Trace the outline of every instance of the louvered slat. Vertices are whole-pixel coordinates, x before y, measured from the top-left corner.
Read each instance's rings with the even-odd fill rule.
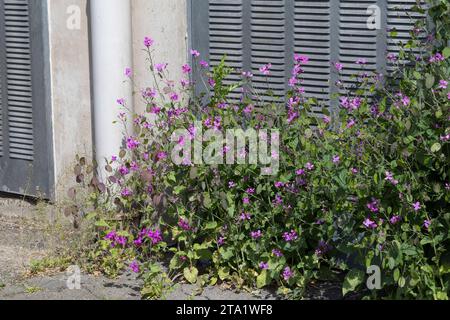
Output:
[[[209,4],[209,52],[211,67],[217,66],[225,55],[227,65],[238,70],[243,70],[243,9],[243,0],[211,0]],[[236,73],[231,75],[226,79],[225,84],[229,84],[234,83],[240,80],[240,76]],[[237,99],[240,97],[239,92],[234,92],[231,98]]]
[[[378,70],[377,61],[377,55],[385,53],[377,51],[377,29],[368,29],[367,22],[370,16],[366,10],[372,5],[377,5],[377,0],[341,0],[339,16],[340,23],[339,38],[339,53],[340,61],[344,66],[340,80],[345,83],[347,88],[359,85],[358,79],[352,76],[356,74],[360,74],[362,70],[369,72],[374,72]],[[362,58],[366,63],[363,67],[356,62]],[[345,93],[345,90],[341,89],[341,93]]]
[[[252,0],[251,5],[251,62],[254,75],[254,87],[261,92],[270,89],[273,93],[275,98],[283,96],[286,88],[285,83],[286,70],[285,51],[286,46],[285,39],[285,0]],[[272,67],[269,76],[262,75],[259,69],[264,65],[271,63]]]
[[[397,58],[402,44],[406,44],[410,39],[410,32],[412,31],[417,20],[425,18],[427,15],[412,12],[412,7],[418,4],[416,0],[388,0],[387,9],[388,23],[387,21],[389,34],[388,35],[388,54]],[[391,73],[396,62],[391,60],[392,61],[388,61],[388,71]],[[420,3],[423,7],[427,7],[425,1],[420,1]],[[391,31],[395,31],[396,35],[392,37]]]
[[[5,0],[4,6],[5,36],[7,76],[8,116],[9,156],[13,159],[18,159],[30,161],[34,160],[33,114],[32,93],[31,64],[30,32],[29,9],[29,5],[27,0]]]
[[[1,78],[0,80],[0,157],[3,157],[3,93],[2,89]]]
[[[302,85],[305,89],[305,93],[306,97],[313,97],[318,99],[323,103],[328,104],[330,99],[330,76],[331,70],[330,65],[331,55],[331,32],[330,28],[331,24],[330,0],[315,0],[311,1],[295,1],[295,23],[294,28],[295,50],[297,54],[308,56],[310,59],[309,64],[302,68],[305,71],[302,77],[304,79]]]

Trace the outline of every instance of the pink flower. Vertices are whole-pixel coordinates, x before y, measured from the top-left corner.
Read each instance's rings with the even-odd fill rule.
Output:
[[[144,39],[144,43],[145,47],[150,48],[152,45],[153,47],[154,41],[154,40],[148,37],[145,37]]]
[[[132,196],[133,195],[132,191],[127,188],[126,188],[122,190],[121,195],[121,196],[125,198],[128,197]]]
[[[294,56],[295,63],[296,62],[300,64],[307,64],[309,61],[309,57],[296,54]]]
[[[412,205],[413,206],[413,210],[417,212],[420,211],[422,207],[420,202],[417,202]]]
[[[127,140],[126,144],[128,149],[130,150],[134,150],[139,147],[140,143],[139,142],[136,138],[132,137],[128,137],[130,138],[127,138]]]
[[[440,137],[440,139],[441,141],[446,142],[450,140],[450,133],[448,134]]]
[[[378,213],[379,211],[379,207],[378,209],[379,204],[379,200],[373,198],[371,202],[367,204],[367,208],[373,213]]]
[[[179,97],[177,93],[172,93],[170,96],[170,98],[173,102],[177,102],[179,99]]]
[[[357,64],[362,65],[367,64],[367,60],[363,58],[361,58],[357,60],[356,63]]]
[[[182,70],[184,74],[187,74],[191,72],[192,70],[192,68],[187,64],[186,64],[182,66]]]
[[[306,174],[305,170],[304,169],[300,169],[296,171],[296,175],[298,176],[302,176]]]
[[[439,85],[439,89],[447,89],[448,85],[448,81],[444,80],[440,80]]]
[[[298,235],[296,231],[294,230],[289,231],[291,232],[286,232],[283,234],[283,238],[286,242],[290,242],[294,241],[298,239]]]
[[[159,152],[157,155],[157,159],[158,161],[163,160],[167,158],[167,153],[163,152]]]
[[[291,267],[286,267],[284,270],[282,275],[285,281],[289,281],[294,275],[293,271],[289,268]]]
[[[275,184],[274,184],[276,188],[280,188],[284,187],[285,184],[282,182],[275,182]]]
[[[191,230],[191,226],[190,226],[188,221],[185,219],[180,219],[178,223],[179,224],[177,225],[185,231],[189,231]]]
[[[399,181],[395,179],[394,178],[393,173],[392,173],[388,171],[385,174],[386,176],[385,180],[390,182],[394,185],[398,185]]]
[[[340,156],[336,155],[337,156],[334,156],[332,161],[333,161],[334,164],[336,164],[340,163]]]
[[[273,249],[272,252],[273,255],[279,258],[282,257],[283,257],[283,253],[278,249]]]
[[[308,162],[305,166],[308,171],[313,171],[315,167],[312,163]]]
[[[199,57],[200,56],[200,52],[196,50],[191,50],[191,55],[194,57]]]
[[[254,240],[258,239],[262,237],[262,232],[259,230],[255,231],[252,231],[250,235],[251,235],[251,236]]]
[[[402,220],[401,216],[396,215],[390,218],[390,222],[392,225],[396,225],[398,223]]]
[[[378,226],[375,222],[368,218],[363,222],[363,224],[364,226],[369,229],[374,229],[378,227]]]
[[[244,71],[242,74],[243,77],[251,79],[249,78],[253,78],[253,75],[250,71],[246,72]]]
[[[323,122],[326,124],[329,124],[331,122],[331,118],[330,117],[325,115],[323,118]]]
[[[168,64],[166,63],[158,63],[156,64],[155,65],[155,70],[159,73],[163,73],[166,68],[167,68]]]
[[[242,212],[239,218],[240,221],[250,221],[251,219],[251,215],[247,213],[243,212],[243,214]]]
[[[123,98],[119,98],[121,99],[117,99],[117,103],[120,105],[125,106],[125,99]]]
[[[140,267],[138,262],[136,261],[135,261],[131,263],[130,266],[131,271],[135,273],[139,273],[140,271]]]
[[[268,270],[269,268],[269,264],[265,262],[261,262],[259,265],[259,268],[262,270]]]
[[[244,197],[246,198],[243,198],[243,204],[245,205],[249,205],[250,203],[250,199],[248,197]]]
[[[133,77],[132,76],[132,69],[130,68],[126,68],[125,71],[125,76],[129,78]]]
[[[247,194],[252,195],[255,193],[255,189],[253,188],[248,188],[246,191]]]
[[[262,74],[267,76],[270,75],[270,69],[272,68],[272,64],[270,63],[266,65],[265,65],[260,68],[260,71]]]
[[[209,66],[209,65],[206,61],[202,60],[201,62],[200,60],[200,66],[204,68],[208,68]]]
[[[425,220],[423,225],[426,230],[427,228],[427,231],[430,227],[432,223],[432,221],[428,219],[426,220]]]
[[[334,67],[335,67],[337,71],[342,71],[343,69],[343,64],[342,64],[338,62],[336,62],[335,64],[334,62]]]

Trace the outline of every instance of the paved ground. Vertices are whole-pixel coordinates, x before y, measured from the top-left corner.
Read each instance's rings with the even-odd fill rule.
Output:
[[[49,299],[64,300],[136,300],[141,299],[140,291],[141,281],[131,274],[127,274],[116,280],[111,280],[104,277],[80,274],[80,289],[70,289],[67,283],[71,274],[54,271],[53,273],[32,278],[28,278],[30,265],[34,261],[39,260],[52,254],[65,240],[69,232],[61,227],[54,216],[54,209],[45,205],[32,205],[22,201],[0,199],[0,300],[45,300]],[[166,298],[170,300],[271,300],[279,298],[265,291],[258,297],[248,293],[238,293],[228,290],[222,290],[219,286],[206,288],[199,295],[197,286],[183,284],[176,284]],[[332,284],[322,284],[310,288],[307,297],[313,299],[341,299],[340,287]]]

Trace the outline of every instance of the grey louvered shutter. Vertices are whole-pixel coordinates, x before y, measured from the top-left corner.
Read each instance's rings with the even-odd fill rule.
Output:
[[[386,61],[386,54],[390,52],[398,52],[398,41],[408,40],[413,23],[409,20],[410,10],[417,0],[249,0],[191,0],[191,46],[201,51],[206,59],[210,58],[211,65],[217,64],[223,56],[227,55],[228,62],[239,70],[252,71],[255,75],[254,82],[256,89],[267,89],[266,77],[259,75],[259,67],[267,63],[272,63],[273,71],[268,81],[276,96],[282,96],[287,88],[287,82],[293,65],[292,60],[295,52],[310,57],[310,62],[305,68],[303,86],[308,97],[315,97],[326,106],[337,107],[337,99],[331,100],[334,93],[345,93],[335,85],[339,79],[349,87],[358,83],[352,75],[361,71],[364,68],[356,63],[358,59],[366,59],[365,72],[375,71],[384,73],[390,69]],[[368,8],[374,5],[379,7],[381,16],[381,29],[370,29],[367,23],[371,13]],[[332,66],[336,61],[344,64],[344,70],[339,75]],[[399,32],[399,38],[391,39],[387,30],[395,27]],[[238,79],[238,73],[231,80]],[[420,17],[413,13],[411,17]]]
[[[51,117],[46,86],[46,71],[45,54],[46,32],[44,26],[44,1],[22,0],[0,0],[0,104],[1,108],[0,145],[0,191],[11,193],[44,197],[49,199],[52,195],[53,170],[51,152]]]

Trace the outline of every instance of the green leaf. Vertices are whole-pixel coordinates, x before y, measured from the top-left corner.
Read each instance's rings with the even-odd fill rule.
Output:
[[[450,47],[446,47],[443,51],[442,53],[443,55],[446,59],[450,57]]]
[[[218,270],[218,275],[220,279],[221,280],[223,281],[229,278],[230,273],[230,269],[227,267],[223,267]]]
[[[208,222],[203,229],[206,230],[213,230],[217,228],[218,227],[218,223],[214,221],[212,222]]]
[[[343,294],[344,296],[351,292],[355,291],[358,286],[362,284],[365,278],[365,275],[363,271],[355,269],[354,269],[349,272],[345,278],[343,286]]]
[[[103,219],[98,221],[95,224],[96,227],[101,227],[110,228],[109,224],[104,220]]]
[[[436,143],[432,145],[431,150],[434,154],[435,153],[441,150],[442,147],[440,143]]]
[[[434,76],[430,74],[426,74],[426,81],[425,83],[427,88],[430,89],[434,86],[435,82],[435,78]]]
[[[264,270],[257,278],[257,285],[258,289],[261,289],[267,286],[271,283],[271,280],[268,272],[266,271],[268,270]]]
[[[193,267],[189,268],[185,268],[183,273],[185,278],[189,283],[194,284],[197,282],[198,275],[198,271],[197,268]]]

